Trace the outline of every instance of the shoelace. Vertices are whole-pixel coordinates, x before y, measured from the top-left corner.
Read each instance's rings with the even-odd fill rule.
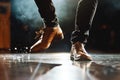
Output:
[[[41,39],[44,33],[44,29],[42,27],[40,30],[35,32],[36,34],[35,38],[33,39]]]

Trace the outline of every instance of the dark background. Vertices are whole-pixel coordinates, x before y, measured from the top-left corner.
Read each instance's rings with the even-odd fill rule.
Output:
[[[110,52],[119,52],[120,46],[120,21],[120,0],[99,0],[99,2],[96,14],[94,18],[93,24],[91,29],[90,32],[90,36],[86,45],[86,48],[93,51],[94,50]],[[39,28],[43,26],[42,20],[37,10],[37,6],[35,5],[34,0],[12,0],[10,1],[11,3],[11,48],[18,47],[20,48],[25,47],[29,47],[34,43],[35,31],[39,29]],[[49,51],[62,51],[62,52],[66,51],[70,51],[71,44],[70,42],[70,38],[71,34],[74,29],[75,15],[78,0],[53,0],[54,4],[56,8],[56,13],[59,19],[60,24],[65,36],[65,39],[61,41],[57,42],[56,42],[53,44],[51,46],[48,50]],[[9,1],[7,0],[0,0],[3,1]]]

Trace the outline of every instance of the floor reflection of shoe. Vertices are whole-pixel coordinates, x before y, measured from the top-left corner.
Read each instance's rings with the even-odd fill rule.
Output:
[[[64,38],[63,33],[59,25],[55,27],[47,27],[43,29],[43,33],[42,38],[40,38],[33,46],[32,44],[31,51],[32,52],[39,52],[44,50],[48,48],[49,48],[49,47],[53,41],[54,40],[60,40]]]
[[[84,44],[79,42],[75,42],[77,43],[72,44],[71,50],[71,54],[70,58],[71,60],[80,61],[91,61],[92,59],[90,55],[89,56],[84,47]]]

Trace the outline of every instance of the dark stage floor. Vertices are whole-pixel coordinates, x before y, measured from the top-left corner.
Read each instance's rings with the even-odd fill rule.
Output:
[[[120,54],[92,54],[91,52],[92,58],[93,56],[93,61],[89,62],[81,61],[82,62],[71,61],[69,58],[70,54],[68,53],[42,53],[38,54],[1,54],[0,57],[0,80],[120,80]]]

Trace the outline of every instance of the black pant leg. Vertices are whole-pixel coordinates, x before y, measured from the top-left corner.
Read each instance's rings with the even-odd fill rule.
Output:
[[[53,27],[57,25],[58,23],[58,22],[55,12],[55,8],[53,3],[52,0],[35,0],[35,2],[38,8],[40,14],[43,19],[44,23],[45,23],[46,27]]]
[[[76,13],[75,27],[75,31],[73,31],[71,38],[71,40],[73,43],[78,41],[84,43],[88,42],[87,41],[87,39],[89,35],[89,30],[91,26],[93,20],[94,14],[95,14],[98,2],[98,0],[80,0],[78,4],[77,10]]]

